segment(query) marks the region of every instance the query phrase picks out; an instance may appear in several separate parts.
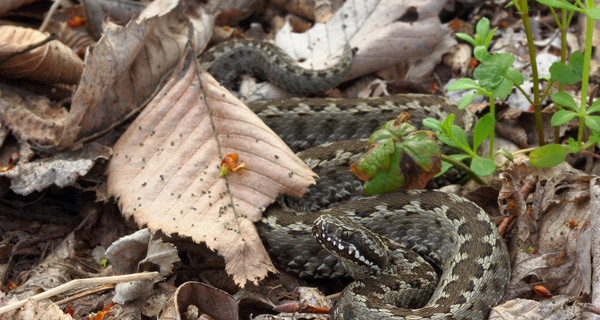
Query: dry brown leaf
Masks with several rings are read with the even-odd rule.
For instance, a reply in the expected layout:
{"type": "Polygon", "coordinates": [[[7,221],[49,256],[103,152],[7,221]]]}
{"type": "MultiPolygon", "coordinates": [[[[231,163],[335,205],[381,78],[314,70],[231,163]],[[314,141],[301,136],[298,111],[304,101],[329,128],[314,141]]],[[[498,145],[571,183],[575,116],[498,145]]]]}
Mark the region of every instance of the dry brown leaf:
{"type": "MultiPolygon", "coordinates": [[[[140,16],[144,18],[141,22],[133,21],[116,33],[108,31],[99,41],[93,52],[86,56],[86,65],[81,82],[73,98],[70,117],[65,126],[65,130],[59,142],[59,149],[71,147],[78,138],[88,138],[105,132],[123,121],[143,107],[160,86],[163,78],[175,67],[182,56],[183,51],[190,35],[190,20],[179,12],[179,7],[169,7],[169,12],[159,11],[155,8],[164,1],[157,1],[148,6],[140,16]],[[152,16],[144,12],[152,12],[152,16]]],[[[208,41],[210,34],[194,32],[195,43],[199,45],[208,41]]],[[[194,19],[203,19],[202,23],[192,21],[192,25],[212,23],[208,15],[197,15],[194,19]]]]}
{"type": "Polygon", "coordinates": [[[32,3],[36,1],[41,1],[39,0],[4,0],[0,1],[0,15],[22,6],[32,3]]]}
{"type": "Polygon", "coordinates": [[[220,320],[235,320],[239,319],[238,311],[239,307],[234,297],[222,290],[200,282],[188,281],[178,287],[174,296],[175,304],[177,308],[177,314],[179,319],[188,319],[193,318],[186,314],[191,307],[199,309],[201,313],[220,320]]]}
{"type": "Polygon", "coordinates": [[[188,51],[179,68],[161,91],[137,118],[114,146],[114,155],[107,168],[109,194],[118,197],[122,213],[127,217],[133,217],[138,224],[170,234],[176,233],[206,244],[225,258],[226,270],[238,284],[243,285],[248,281],[256,282],[275,269],[266,252],[252,223],[259,220],[263,209],[281,192],[299,196],[313,183],[312,173],[274,133],[255,115],[220,85],[207,73],[200,69],[192,52],[188,51]],[[231,173],[219,179],[219,165],[226,154],[238,153],[240,161],[245,161],[246,165],[241,173],[231,173]]]}
{"type": "Polygon", "coordinates": [[[32,80],[49,83],[61,83],[74,84],[79,80],[83,67],[83,63],[79,57],[67,46],[57,40],[49,42],[28,52],[20,53],[29,46],[40,42],[48,38],[49,34],[40,32],[33,29],[6,25],[0,27],[0,74],[9,78],[26,78],[32,80]],[[16,53],[20,54],[13,56],[16,53]]]}

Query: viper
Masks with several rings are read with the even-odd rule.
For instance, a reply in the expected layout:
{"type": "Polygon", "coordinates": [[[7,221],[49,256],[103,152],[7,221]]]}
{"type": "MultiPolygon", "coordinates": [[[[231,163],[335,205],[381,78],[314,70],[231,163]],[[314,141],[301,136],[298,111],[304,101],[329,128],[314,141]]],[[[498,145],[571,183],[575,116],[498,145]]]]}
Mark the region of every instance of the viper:
{"type": "MultiPolygon", "coordinates": [[[[469,112],[459,112],[455,106],[444,98],[431,95],[396,95],[390,97],[359,99],[300,98],[248,104],[319,176],[317,183],[300,199],[282,195],[276,205],[270,206],[258,226],[259,232],[275,263],[284,270],[306,278],[332,278],[349,275],[356,280],[346,288],[332,312],[334,319],[484,319],[492,308],[503,296],[510,274],[508,253],[498,230],[485,211],[469,200],[454,194],[428,190],[401,191],[363,198],[361,182],[354,178],[347,168],[367,146],[366,138],[377,128],[403,111],[408,111],[417,127],[425,116],[443,119],[449,114],[457,114],[457,124],[470,131],[475,117],[469,112]]],[[[274,45],[253,41],[233,41],[216,46],[202,56],[203,65],[218,79],[229,85],[239,72],[254,71],[268,79],[285,78],[275,84],[286,88],[286,83],[291,83],[290,92],[320,92],[338,84],[350,68],[351,52],[347,47],[338,62],[327,70],[304,70],[274,45]]]]}

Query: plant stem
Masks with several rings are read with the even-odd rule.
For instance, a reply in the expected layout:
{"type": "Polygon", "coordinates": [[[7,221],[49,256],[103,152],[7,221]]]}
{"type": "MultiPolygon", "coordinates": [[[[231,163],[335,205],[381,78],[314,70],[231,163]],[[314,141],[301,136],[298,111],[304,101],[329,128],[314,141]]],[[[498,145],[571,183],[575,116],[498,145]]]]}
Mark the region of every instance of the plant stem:
{"type": "Polygon", "coordinates": [[[491,113],[493,120],[494,118],[494,125],[492,126],[490,135],[489,140],[489,159],[493,160],[494,156],[494,145],[495,125],[495,103],[494,99],[490,94],[490,115],[491,113]]]}
{"type": "MultiPolygon", "coordinates": [[[[564,64],[566,63],[567,38],[566,40],[567,35],[568,24],[567,17],[567,10],[561,8],[561,20],[558,24],[561,35],[561,41],[560,62],[564,64]]],[[[555,143],[560,145],[560,126],[556,126],[554,136],[555,134],[555,143]]],[[[559,93],[563,91],[563,85],[559,84],[558,89],[559,93]]],[[[557,106],[555,106],[555,113],[561,109],[557,106]]]]}
{"type": "Polygon", "coordinates": [[[543,123],[541,113],[541,106],[539,86],[539,81],[536,58],[534,42],[532,34],[531,27],[528,15],[528,9],[527,0],[519,0],[519,5],[526,36],[529,52],[532,74],[534,102],[533,106],[535,113],[536,126],[538,135],[538,142],[540,146],[544,145],[543,123]]]}
{"type": "MultiPolygon", "coordinates": [[[[593,26],[593,21],[590,17],[586,15],[586,38],[584,55],[583,68],[581,91],[581,101],[580,108],[578,116],[579,116],[578,140],[577,141],[578,145],[581,149],[583,136],[584,126],[584,120],[587,103],[587,94],[589,82],[589,78],[591,55],[592,48],[593,26]]],[[[589,9],[593,8],[593,0],[586,0],[586,5],[589,9]]]]}
{"type": "Polygon", "coordinates": [[[441,155],[441,160],[451,164],[456,167],[465,172],[474,180],[479,184],[483,186],[487,186],[488,184],[483,181],[478,175],[474,173],[471,169],[461,162],[454,159],[446,155],[442,154],[441,155]]]}
{"type": "Polygon", "coordinates": [[[528,101],[532,106],[534,104],[530,97],[529,96],[524,90],[521,86],[516,86],[517,90],[519,90],[528,101]]]}

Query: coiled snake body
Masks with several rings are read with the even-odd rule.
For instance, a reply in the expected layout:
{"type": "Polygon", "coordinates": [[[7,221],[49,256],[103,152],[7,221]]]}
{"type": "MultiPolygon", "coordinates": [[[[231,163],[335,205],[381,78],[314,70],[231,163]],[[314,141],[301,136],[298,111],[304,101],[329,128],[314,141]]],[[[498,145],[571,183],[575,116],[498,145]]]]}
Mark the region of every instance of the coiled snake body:
{"type": "MultiPolygon", "coordinates": [[[[390,97],[371,99],[297,99],[256,103],[249,105],[294,150],[304,150],[298,154],[321,178],[301,200],[283,196],[279,205],[270,207],[265,217],[258,225],[259,231],[275,263],[289,272],[312,278],[338,277],[349,274],[357,280],[346,288],[333,313],[335,319],[483,319],[503,295],[509,276],[509,262],[506,248],[494,224],[483,210],[471,202],[456,195],[436,191],[418,190],[402,191],[371,197],[360,197],[361,185],[346,168],[366,146],[364,138],[386,121],[393,118],[401,111],[409,111],[416,125],[426,116],[442,118],[451,113],[457,113],[456,107],[443,98],[427,95],[398,95],[390,97]],[[440,270],[439,279],[429,263],[433,263],[440,270]],[[296,213],[286,212],[285,207],[296,213]]],[[[467,112],[457,117],[458,124],[470,130],[474,117],[467,112]]],[[[262,63],[275,63],[284,59],[262,52],[262,63]]]]}

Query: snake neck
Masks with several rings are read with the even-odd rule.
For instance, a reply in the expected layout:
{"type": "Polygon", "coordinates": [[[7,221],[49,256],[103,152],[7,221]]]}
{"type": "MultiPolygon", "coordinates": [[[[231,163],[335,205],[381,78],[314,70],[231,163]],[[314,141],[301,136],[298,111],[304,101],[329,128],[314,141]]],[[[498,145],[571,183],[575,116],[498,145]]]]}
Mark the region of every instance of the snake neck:
{"type": "Polygon", "coordinates": [[[353,57],[353,53],[349,45],[345,46],[341,55],[335,64],[328,68],[316,70],[301,67],[290,56],[277,46],[267,42],[251,40],[232,40],[216,45],[203,54],[200,59],[202,65],[217,81],[226,86],[231,87],[236,79],[243,73],[252,73],[290,92],[305,94],[313,94],[326,91],[339,85],[350,70],[353,57]]]}

